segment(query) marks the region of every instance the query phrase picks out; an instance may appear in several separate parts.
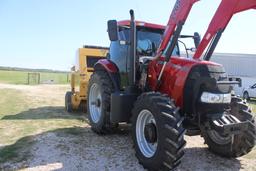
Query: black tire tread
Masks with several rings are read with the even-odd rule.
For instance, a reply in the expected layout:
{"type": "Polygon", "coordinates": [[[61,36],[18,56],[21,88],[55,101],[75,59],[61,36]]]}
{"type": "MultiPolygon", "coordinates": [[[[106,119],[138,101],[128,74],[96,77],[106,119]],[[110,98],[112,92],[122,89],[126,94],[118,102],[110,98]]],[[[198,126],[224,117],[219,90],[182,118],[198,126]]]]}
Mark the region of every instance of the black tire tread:
{"type": "Polygon", "coordinates": [[[65,107],[66,111],[70,113],[73,112],[71,99],[72,97],[72,93],[73,92],[69,91],[67,93],[66,91],[65,98],[65,107]]]}
{"type": "Polygon", "coordinates": [[[252,116],[251,110],[246,103],[247,102],[236,96],[233,96],[231,102],[231,114],[238,118],[239,120],[244,121],[249,121],[249,123],[248,130],[238,135],[235,135],[233,144],[229,144],[222,147],[212,141],[205,131],[201,131],[206,143],[209,147],[210,151],[219,155],[230,158],[237,157],[239,157],[248,153],[249,153],[256,144],[256,128],[255,117],[252,116]]]}
{"type": "Polygon", "coordinates": [[[80,103],[78,110],[79,112],[86,113],[87,111],[87,101],[86,100],[82,100],[80,103]]]}
{"type": "Polygon", "coordinates": [[[158,154],[159,156],[155,158],[152,162],[148,162],[143,158],[138,146],[136,144],[137,142],[136,137],[136,133],[132,132],[133,141],[135,145],[135,154],[138,159],[140,164],[142,164],[145,169],[152,170],[167,170],[174,169],[179,163],[184,154],[184,148],[186,143],[184,139],[184,134],[185,130],[182,126],[183,119],[181,118],[177,109],[175,106],[174,101],[169,99],[168,95],[164,95],[158,92],[147,92],[138,97],[138,98],[134,105],[134,109],[132,111],[133,116],[132,117],[132,123],[133,130],[136,130],[135,126],[137,116],[142,109],[154,110],[150,112],[157,114],[153,117],[158,117],[160,124],[156,126],[161,129],[162,136],[159,136],[162,138],[161,142],[163,142],[159,148],[161,149],[158,154]]]}
{"type": "MultiPolygon", "coordinates": [[[[111,133],[116,129],[117,125],[118,124],[112,124],[110,121],[110,98],[111,94],[114,90],[114,86],[109,76],[105,71],[101,70],[96,70],[92,75],[90,78],[88,88],[88,93],[87,97],[89,98],[89,90],[90,86],[94,83],[97,78],[96,78],[97,76],[100,81],[98,83],[102,89],[102,104],[103,108],[102,110],[104,113],[102,117],[103,117],[103,123],[99,124],[92,124],[91,120],[90,122],[91,124],[91,129],[98,134],[107,134],[111,133]]],[[[88,115],[89,113],[90,113],[88,105],[89,100],[86,101],[88,101],[87,103],[88,115]]],[[[90,121],[90,118],[89,114],[89,119],[90,121]]]]}

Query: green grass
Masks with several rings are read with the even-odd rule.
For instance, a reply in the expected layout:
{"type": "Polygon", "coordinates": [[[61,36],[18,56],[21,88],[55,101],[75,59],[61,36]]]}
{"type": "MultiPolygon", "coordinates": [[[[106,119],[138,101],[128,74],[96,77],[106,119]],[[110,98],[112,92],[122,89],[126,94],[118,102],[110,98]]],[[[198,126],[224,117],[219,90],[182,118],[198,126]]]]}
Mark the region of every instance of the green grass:
{"type": "Polygon", "coordinates": [[[256,100],[254,99],[248,102],[250,107],[252,108],[254,114],[256,114],[256,100]]]}
{"type": "MultiPolygon", "coordinates": [[[[0,83],[18,84],[27,84],[28,82],[28,72],[24,71],[12,71],[0,70],[0,83]]],[[[49,80],[54,80],[54,83],[59,84],[64,84],[68,83],[68,74],[66,73],[57,73],[43,72],[39,72],[40,74],[40,82],[43,82],[49,80]]]]}
{"type": "Polygon", "coordinates": [[[25,84],[27,81],[27,72],[19,71],[6,71],[0,70],[0,82],[4,83],[19,84],[25,84]]]}
{"type": "Polygon", "coordinates": [[[80,131],[76,131],[80,129],[70,130],[68,128],[80,127],[84,127],[86,120],[82,115],[74,114],[71,115],[65,112],[62,99],[66,91],[66,89],[60,88],[57,86],[53,86],[57,88],[52,88],[52,93],[45,97],[37,98],[33,99],[30,94],[25,91],[27,90],[6,89],[0,89],[0,94],[2,95],[0,99],[0,168],[1,171],[2,164],[8,162],[12,162],[27,161],[31,155],[30,151],[32,146],[35,142],[34,138],[39,136],[45,133],[57,130],[67,130],[67,134],[73,134],[79,136],[80,131]],[[58,96],[59,100],[55,100],[54,96],[58,96]]]}
{"type": "Polygon", "coordinates": [[[60,84],[64,84],[68,83],[68,74],[66,73],[48,73],[44,72],[44,73],[41,72],[40,74],[41,80],[54,80],[55,83],[60,84]]]}

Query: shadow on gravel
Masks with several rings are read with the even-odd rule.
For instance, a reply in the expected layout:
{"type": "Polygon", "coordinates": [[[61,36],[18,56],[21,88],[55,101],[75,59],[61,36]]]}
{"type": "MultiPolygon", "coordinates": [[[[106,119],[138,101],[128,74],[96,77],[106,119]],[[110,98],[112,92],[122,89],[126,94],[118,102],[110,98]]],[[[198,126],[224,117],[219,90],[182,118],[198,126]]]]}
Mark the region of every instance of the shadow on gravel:
{"type": "Polygon", "coordinates": [[[58,106],[44,106],[46,107],[41,107],[27,110],[17,114],[11,115],[6,115],[0,119],[3,120],[29,120],[46,119],[82,119],[82,116],[87,114],[79,112],[75,112],[70,114],[66,112],[64,107],[58,106]]]}
{"type": "MultiPolygon", "coordinates": [[[[58,129],[42,133],[37,135],[24,137],[19,140],[14,144],[0,148],[0,170],[14,170],[22,168],[28,168],[38,170],[134,170],[144,170],[141,165],[139,165],[135,156],[129,128],[128,126],[121,126],[121,128],[114,134],[102,136],[93,133],[89,127],[78,127],[58,129]]],[[[241,167],[240,161],[236,159],[228,159],[216,156],[208,151],[207,148],[185,148],[185,155],[180,166],[175,170],[186,171],[228,171],[238,171],[241,167]]]]}
{"type": "Polygon", "coordinates": [[[196,148],[198,147],[194,147],[192,148],[185,148],[185,154],[181,164],[177,170],[186,171],[239,171],[241,168],[241,164],[239,160],[237,159],[230,159],[221,157],[214,154],[209,151],[208,148],[204,147],[196,148]]]}

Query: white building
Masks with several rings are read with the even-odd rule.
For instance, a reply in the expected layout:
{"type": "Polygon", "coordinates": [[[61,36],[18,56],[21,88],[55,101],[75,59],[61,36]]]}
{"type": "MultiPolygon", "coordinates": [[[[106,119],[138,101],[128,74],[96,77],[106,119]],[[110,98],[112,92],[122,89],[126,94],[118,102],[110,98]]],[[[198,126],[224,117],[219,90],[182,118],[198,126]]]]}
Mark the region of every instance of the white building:
{"type": "Polygon", "coordinates": [[[212,56],[211,61],[213,61],[219,63],[223,65],[228,75],[234,77],[238,77],[242,79],[242,87],[235,86],[234,89],[238,95],[242,96],[243,94],[243,89],[252,85],[256,83],[256,53],[255,55],[251,54],[230,54],[220,53],[216,53],[212,56]]]}

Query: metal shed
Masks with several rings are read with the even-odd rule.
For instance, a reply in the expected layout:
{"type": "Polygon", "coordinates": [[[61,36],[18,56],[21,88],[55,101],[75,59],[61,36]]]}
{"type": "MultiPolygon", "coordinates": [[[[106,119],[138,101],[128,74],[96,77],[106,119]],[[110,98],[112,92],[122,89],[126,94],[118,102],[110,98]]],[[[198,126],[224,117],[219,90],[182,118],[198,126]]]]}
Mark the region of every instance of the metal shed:
{"type": "Polygon", "coordinates": [[[223,65],[226,71],[230,76],[247,77],[255,77],[256,79],[256,54],[231,54],[217,53],[212,56],[212,61],[219,63],[223,65]]]}
{"type": "Polygon", "coordinates": [[[238,77],[242,79],[242,87],[237,87],[239,86],[234,87],[234,89],[238,95],[242,96],[244,88],[248,87],[256,83],[256,54],[237,54],[219,53],[215,53],[212,57],[212,61],[219,63],[223,65],[228,75],[234,77],[238,77]]]}

